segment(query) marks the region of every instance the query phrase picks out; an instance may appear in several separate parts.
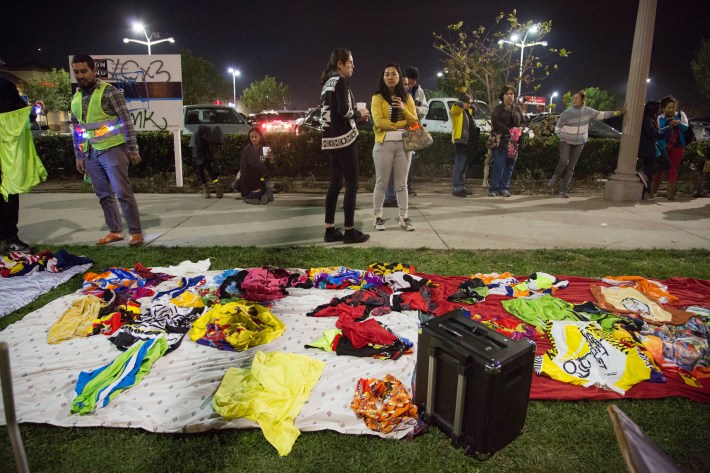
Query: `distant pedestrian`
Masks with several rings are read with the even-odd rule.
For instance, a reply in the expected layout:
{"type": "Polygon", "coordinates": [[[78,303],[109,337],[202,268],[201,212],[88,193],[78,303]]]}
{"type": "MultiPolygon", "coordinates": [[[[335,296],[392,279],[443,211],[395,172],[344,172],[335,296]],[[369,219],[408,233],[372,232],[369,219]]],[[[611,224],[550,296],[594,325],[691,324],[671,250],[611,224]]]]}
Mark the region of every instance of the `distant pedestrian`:
{"type": "Polygon", "coordinates": [[[321,77],[322,149],[327,153],[330,165],[330,180],[325,202],[325,229],[324,242],[362,243],[371,238],[354,227],[354,216],[359,179],[359,165],[355,141],[358,136],[356,121],[367,121],[370,115],[366,107],[357,108],[347,79],[353,75],[354,64],[351,52],[344,48],[336,48],[332,53],[321,77]],[[334,226],[336,207],[343,181],[345,182],[344,209],[344,233],[334,226]]]}
{"type": "Polygon", "coordinates": [[[93,58],[88,55],[75,55],[72,60],[73,72],[79,86],[71,102],[72,121],[74,129],[73,139],[77,170],[82,174],[86,172],[90,178],[96,195],[99,199],[109,233],[97,241],[98,246],[124,240],[122,219],[118,208],[117,201],[120,205],[130,233],[129,245],[134,246],[144,243],[138,207],[128,175],[129,164],[138,165],[141,161],[132,119],[122,92],[113,86],[96,78],[96,68],[93,58]]]}
{"type": "MultiPolygon", "coordinates": [[[[675,200],[677,185],[678,173],[684,154],[686,143],[684,134],[690,126],[686,114],[678,109],[678,102],[674,97],[669,95],[661,99],[660,106],[661,113],[658,117],[659,128],[663,128],[668,125],[672,126],[669,138],[663,141],[663,145],[666,149],[671,163],[671,167],[667,171],[668,180],[666,198],[671,201],[675,200]]],[[[659,172],[654,175],[653,181],[651,184],[651,196],[654,198],[663,180],[663,172],[659,172]]]]}
{"type": "Polygon", "coordinates": [[[240,190],[242,198],[247,204],[267,204],[274,200],[269,183],[271,172],[273,165],[273,157],[272,153],[265,143],[262,130],[257,126],[253,126],[249,132],[249,137],[250,143],[242,150],[240,158],[240,190]]]}
{"type": "Polygon", "coordinates": [[[492,133],[498,133],[500,137],[499,145],[492,150],[492,168],[488,195],[492,197],[498,196],[510,197],[510,187],[512,174],[518,155],[522,133],[521,126],[524,120],[522,111],[515,101],[515,89],[508,85],[503,87],[499,97],[501,103],[495,106],[492,112],[492,133]]]}
{"type": "Polygon", "coordinates": [[[218,126],[211,129],[205,125],[200,125],[191,136],[190,146],[197,170],[198,178],[203,188],[203,198],[211,198],[210,187],[207,178],[207,174],[214,188],[215,195],[218,199],[223,197],[223,192],[219,177],[217,158],[218,149],[224,141],[224,137],[222,129],[218,126]]]}
{"type": "Polygon", "coordinates": [[[572,106],[561,113],[555,127],[555,132],[559,138],[559,160],[553,175],[548,182],[548,187],[553,188],[559,180],[559,196],[563,198],[569,198],[569,186],[572,179],[575,166],[584,146],[588,140],[588,132],[589,124],[592,119],[603,120],[624,114],[626,110],[625,104],[619,111],[598,111],[584,105],[585,99],[585,91],[578,91],[572,97],[572,106]]]}
{"type": "Polygon", "coordinates": [[[19,209],[19,194],[28,192],[38,181],[46,179],[47,173],[37,155],[30,130],[28,126],[30,120],[35,118],[30,107],[20,96],[15,84],[4,78],[0,78],[0,128],[2,137],[0,141],[0,250],[3,254],[14,251],[27,252],[33,251],[31,246],[21,240],[18,235],[19,209]]]}
{"type": "MultiPolygon", "coordinates": [[[[419,76],[419,72],[416,67],[410,66],[404,70],[403,85],[405,89],[414,99],[417,116],[420,122],[427,114],[429,108],[424,89],[417,84],[419,76]]],[[[395,207],[397,206],[394,182],[394,174],[392,174],[385,195],[384,207],[395,207]]],[[[411,184],[412,165],[417,156],[415,152],[410,152],[410,166],[407,181],[408,194],[411,198],[417,195],[411,184]]]]}
{"type": "Polygon", "coordinates": [[[643,162],[643,167],[646,180],[642,196],[642,199],[647,200],[655,198],[650,194],[650,186],[656,173],[665,171],[671,166],[663,141],[671,135],[671,126],[670,124],[662,128],[659,127],[657,118],[659,111],[660,105],[659,101],[652,100],[647,102],[644,107],[639,144],[638,156],[643,162]]]}
{"type": "Polygon", "coordinates": [[[403,131],[408,127],[418,122],[414,100],[403,86],[401,68],[396,64],[390,64],[385,67],[380,76],[378,87],[372,98],[371,108],[373,117],[375,140],[373,148],[373,157],[376,174],[376,181],[373,196],[374,228],[379,231],[384,231],[383,208],[386,187],[389,181],[390,175],[394,174],[396,197],[399,209],[399,226],[406,231],[416,230],[408,214],[408,201],[407,180],[410,164],[411,155],[404,150],[403,139],[403,131]]]}
{"type": "Polygon", "coordinates": [[[451,107],[452,125],[452,142],[454,146],[454,163],[452,173],[452,195],[456,197],[465,197],[472,194],[466,187],[466,173],[476,151],[478,137],[480,132],[475,122],[475,113],[476,109],[474,101],[470,95],[463,93],[451,107]]]}

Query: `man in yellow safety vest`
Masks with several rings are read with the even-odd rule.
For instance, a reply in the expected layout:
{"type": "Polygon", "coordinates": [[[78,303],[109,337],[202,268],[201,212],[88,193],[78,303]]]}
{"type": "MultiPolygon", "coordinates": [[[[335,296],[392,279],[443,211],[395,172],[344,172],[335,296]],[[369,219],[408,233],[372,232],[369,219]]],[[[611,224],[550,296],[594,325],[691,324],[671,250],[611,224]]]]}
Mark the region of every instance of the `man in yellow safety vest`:
{"type": "Polygon", "coordinates": [[[135,165],[141,162],[132,120],[124,97],[121,91],[115,87],[96,78],[96,67],[93,58],[88,55],[75,55],[72,60],[73,73],[79,86],[72,100],[71,107],[76,168],[79,172],[88,174],[103,211],[109,233],[97,241],[98,246],[123,240],[123,226],[117,200],[120,205],[130,233],[129,245],[134,246],[140,245],[144,242],[137,203],[128,176],[129,163],[135,165]]]}

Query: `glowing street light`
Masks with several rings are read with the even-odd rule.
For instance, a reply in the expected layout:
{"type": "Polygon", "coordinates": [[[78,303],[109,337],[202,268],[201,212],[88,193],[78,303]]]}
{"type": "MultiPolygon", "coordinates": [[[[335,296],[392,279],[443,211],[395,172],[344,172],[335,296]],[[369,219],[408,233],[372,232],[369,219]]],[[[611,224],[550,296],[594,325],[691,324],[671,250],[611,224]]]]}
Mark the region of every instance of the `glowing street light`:
{"type": "Polygon", "coordinates": [[[536,23],[526,30],[525,35],[519,43],[520,38],[518,34],[513,34],[510,40],[499,40],[497,44],[501,45],[507,43],[520,48],[520,65],[519,74],[518,99],[521,95],[522,79],[523,72],[524,50],[525,47],[531,47],[538,45],[547,46],[548,43],[545,41],[526,43],[526,41],[528,34],[533,33],[534,34],[538,32],[539,28],[536,23]]]}
{"type": "MultiPolygon", "coordinates": [[[[153,34],[149,35],[148,34],[143,24],[138,22],[133,22],[133,30],[136,32],[141,32],[146,36],[146,41],[133,39],[129,38],[124,38],[123,41],[124,43],[135,42],[147,46],[148,50],[148,55],[151,55],[151,46],[158,43],[167,42],[173,43],[176,41],[171,37],[162,39],[152,40],[153,34]]],[[[156,37],[160,37],[157,34],[156,37]]]]}
{"type": "Polygon", "coordinates": [[[558,92],[556,91],[554,91],[550,96],[550,101],[549,108],[550,114],[552,111],[553,99],[558,96],[558,92]]]}
{"type": "Polygon", "coordinates": [[[229,67],[228,72],[232,74],[233,82],[233,95],[234,107],[236,108],[237,104],[236,97],[236,77],[240,76],[240,70],[229,67]]]}

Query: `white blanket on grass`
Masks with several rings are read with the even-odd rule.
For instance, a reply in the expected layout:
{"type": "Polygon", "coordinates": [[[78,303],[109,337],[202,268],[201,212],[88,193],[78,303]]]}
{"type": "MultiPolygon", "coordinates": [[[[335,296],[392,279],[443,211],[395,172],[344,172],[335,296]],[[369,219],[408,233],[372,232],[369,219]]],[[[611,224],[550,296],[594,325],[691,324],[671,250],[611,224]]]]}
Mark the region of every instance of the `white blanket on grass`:
{"type": "Polygon", "coordinates": [[[70,279],[74,275],[86,272],[91,266],[91,264],[85,264],[71,267],[59,273],[55,273],[44,271],[36,271],[24,276],[17,276],[6,278],[0,278],[0,318],[1,318],[23,307],[54,288],[70,279]]]}
{"type": "MultiPolygon", "coordinates": [[[[0,332],[0,340],[9,343],[17,417],[19,422],[45,423],[60,426],[135,427],[154,432],[199,432],[211,429],[257,428],[257,423],[244,419],[224,420],[212,409],[212,399],[228,367],[248,368],[256,351],[277,351],[307,355],[326,362],[324,371],[294,425],[301,431],[332,430],[347,434],[369,434],[399,438],[403,437],[413,429],[409,425],[388,435],[382,435],[367,428],[350,408],[357,380],[362,377],[383,378],[389,373],[411,387],[417,354],[406,355],[395,361],[342,356],[303,346],[319,338],[324,331],[335,327],[336,317],[306,317],[306,313],[335,297],[343,297],[351,290],[289,289],[289,295],[275,304],[271,311],[286,325],[286,332],[271,343],[240,352],[228,352],[197,344],[186,336],[177,350],[157,360],[142,382],[117,396],[109,405],[84,416],[69,413],[74,394],[74,389],[79,372],[95,369],[112,361],[120,352],[102,335],[70,340],[56,345],[47,345],[47,331],[80,294],[76,293],[57,299],[0,332]]],[[[416,343],[418,326],[416,311],[401,312],[394,312],[377,319],[399,335],[416,343]]],[[[166,281],[159,288],[174,287],[175,281],[166,281]]],[[[4,411],[0,408],[0,417],[4,423],[4,411]]]]}

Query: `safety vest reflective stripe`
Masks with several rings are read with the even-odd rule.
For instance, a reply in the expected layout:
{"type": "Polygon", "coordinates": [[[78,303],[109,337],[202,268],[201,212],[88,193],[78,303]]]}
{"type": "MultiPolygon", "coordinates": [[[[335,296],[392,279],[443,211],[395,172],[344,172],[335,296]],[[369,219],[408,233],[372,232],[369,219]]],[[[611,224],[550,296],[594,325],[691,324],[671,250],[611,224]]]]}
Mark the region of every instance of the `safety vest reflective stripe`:
{"type": "Polygon", "coordinates": [[[88,152],[90,147],[100,150],[107,149],[125,143],[125,139],[123,131],[123,124],[117,116],[107,115],[103,110],[101,104],[104,91],[109,84],[100,81],[90,97],[85,120],[82,119],[82,90],[78,89],[72,101],[71,108],[74,115],[79,123],[75,131],[77,139],[83,152],[88,152]]]}

